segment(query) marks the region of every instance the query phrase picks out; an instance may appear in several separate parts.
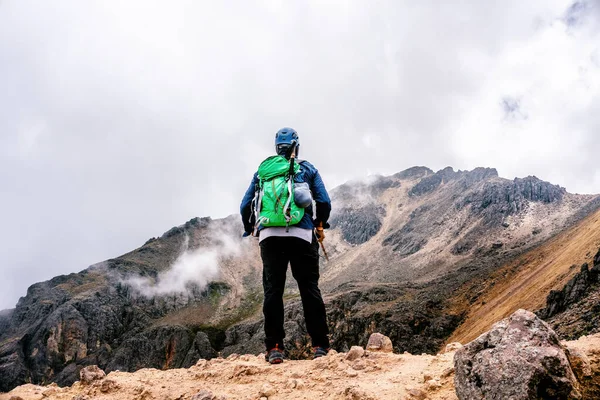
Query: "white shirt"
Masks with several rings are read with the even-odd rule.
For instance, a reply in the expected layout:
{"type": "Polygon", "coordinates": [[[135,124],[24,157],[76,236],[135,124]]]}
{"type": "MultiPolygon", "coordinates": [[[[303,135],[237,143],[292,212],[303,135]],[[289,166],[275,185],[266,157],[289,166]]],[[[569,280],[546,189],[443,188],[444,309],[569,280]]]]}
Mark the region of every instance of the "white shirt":
{"type": "Polygon", "coordinates": [[[304,240],[312,244],[313,230],[311,229],[302,228],[290,226],[288,232],[286,232],[286,227],[271,227],[263,228],[260,232],[259,238],[259,242],[269,237],[296,237],[304,240]]]}

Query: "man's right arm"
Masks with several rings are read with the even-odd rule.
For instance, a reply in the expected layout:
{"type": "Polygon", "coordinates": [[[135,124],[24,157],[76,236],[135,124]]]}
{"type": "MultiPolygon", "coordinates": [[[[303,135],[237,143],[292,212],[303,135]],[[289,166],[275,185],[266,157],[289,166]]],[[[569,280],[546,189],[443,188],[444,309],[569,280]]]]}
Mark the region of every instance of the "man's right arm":
{"type": "Polygon", "coordinates": [[[256,187],[258,184],[258,177],[256,172],[253,177],[252,181],[245,194],[242,200],[240,207],[240,212],[244,228],[245,233],[251,233],[254,228],[254,217],[252,214],[252,202],[254,198],[256,187]]]}
{"type": "Polygon", "coordinates": [[[313,167],[314,171],[311,188],[316,207],[314,223],[315,227],[320,225],[322,223],[324,228],[329,228],[329,224],[327,222],[329,218],[331,210],[331,201],[321,177],[317,169],[313,167]]]}

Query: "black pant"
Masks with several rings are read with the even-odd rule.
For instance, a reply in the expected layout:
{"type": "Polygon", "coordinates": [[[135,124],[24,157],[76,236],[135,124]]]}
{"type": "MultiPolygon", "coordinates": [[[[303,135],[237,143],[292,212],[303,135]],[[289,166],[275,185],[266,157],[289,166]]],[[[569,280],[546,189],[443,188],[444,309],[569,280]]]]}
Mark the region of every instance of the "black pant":
{"type": "Polygon", "coordinates": [[[319,273],[318,241],[313,237],[312,243],[296,237],[270,237],[261,241],[260,245],[263,264],[263,281],[264,297],[263,312],[265,320],[265,342],[267,350],[274,348],[276,344],[282,349],[285,335],[284,326],[284,314],[283,297],[288,263],[290,264],[293,276],[297,282],[301,297],[307,331],[311,337],[313,346],[329,348],[328,331],[325,308],[321,293],[318,287],[319,273]]]}

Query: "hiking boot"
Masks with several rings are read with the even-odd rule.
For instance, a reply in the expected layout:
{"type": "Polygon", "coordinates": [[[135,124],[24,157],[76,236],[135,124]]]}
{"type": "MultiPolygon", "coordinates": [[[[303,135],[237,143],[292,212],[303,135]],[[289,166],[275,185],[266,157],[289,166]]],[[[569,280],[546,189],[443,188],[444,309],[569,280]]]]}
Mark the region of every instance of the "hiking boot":
{"type": "Polygon", "coordinates": [[[270,363],[271,364],[279,364],[283,362],[283,352],[276,344],[276,347],[269,350],[265,356],[266,361],[270,363]]]}
{"type": "Polygon", "coordinates": [[[313,359],[316,359],[327,355],[329,351],[329,349],[327,348],[319,347],[315,347],[314,350],[314,354],[313,359]]]}

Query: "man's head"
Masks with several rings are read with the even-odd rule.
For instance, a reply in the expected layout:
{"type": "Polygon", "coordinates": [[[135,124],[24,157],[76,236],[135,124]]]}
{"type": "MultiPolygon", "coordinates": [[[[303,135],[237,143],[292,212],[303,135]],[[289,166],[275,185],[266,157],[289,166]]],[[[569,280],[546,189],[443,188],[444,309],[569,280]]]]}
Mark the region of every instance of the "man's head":
{"type": "Polygon", "coordinates": [[[294,129],[286,127],[281,129],[276,133],[275,140],[275,149],[277,154],[289,158],[291,154],[290,150],[295,143],[295,155],[297,156],[299,152],[299,138],[297,133],[294,129]]]}

